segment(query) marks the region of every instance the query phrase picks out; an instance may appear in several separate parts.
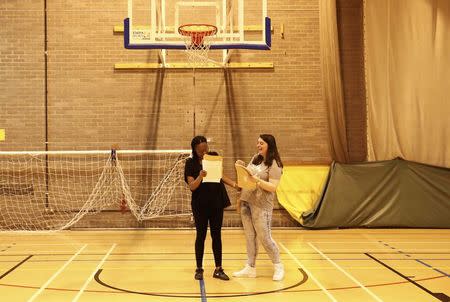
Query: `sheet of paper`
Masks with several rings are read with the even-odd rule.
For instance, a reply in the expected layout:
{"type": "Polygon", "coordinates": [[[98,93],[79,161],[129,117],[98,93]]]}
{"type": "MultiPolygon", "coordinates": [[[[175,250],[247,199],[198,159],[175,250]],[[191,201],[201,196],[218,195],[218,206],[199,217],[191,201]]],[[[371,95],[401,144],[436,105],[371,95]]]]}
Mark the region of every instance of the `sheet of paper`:
{"type": "Polygon", "coordinates": [[[223,159],[221,156],[205,155],[204,156],[202,163],[203,168],[207,173],[206,177],[202,178],[204,183],[206,182],[219,183],[222,177],[223,169],[223,159]]]}
{"type": "Polygon", "coordinates": [[[253,180],[251,172],[244,166],[239,164],[235,164],[235,167],[237,176],[238,186],[244,189],[248,189],[251,190],[256,189],[256,182],[253,180]]]}

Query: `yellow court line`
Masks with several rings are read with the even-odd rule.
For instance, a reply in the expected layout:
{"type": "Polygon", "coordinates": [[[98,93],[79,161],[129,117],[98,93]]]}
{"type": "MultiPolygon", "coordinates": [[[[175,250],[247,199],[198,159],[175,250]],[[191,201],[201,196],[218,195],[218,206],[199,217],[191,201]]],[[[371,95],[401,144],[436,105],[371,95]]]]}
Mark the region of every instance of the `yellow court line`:
{"type": "MultiPolygon", "coordinates": [[[[75,246],[79,246],[80,244],[80,243],[26,243],[22,244],[14,244],[13,247],[26,246],[71,246],[69,245],[75,246]]],[[[0,244],[1,245],[11,245],[9,244],[0,244]]],[[[91,244],[93,244],[92,242],[91,244]]]]}
{"type": "MultiPolygon", "coordinates": [[[[381,244],[380,242],[354,241],[345,241],[345,239],[341,240],[343,241],[308,241],[315,244],[319,243],[324,244],[342,244],[355,243],[366,244],[370,243],[375,244],[381,244]]],[[[448,243],[450,244],[450,241],[437,241],[435,240],[431,241],[413,241],[415,242],[407,241],[392,241],[386,242],[390,244],[395,243],[417,244],[424,243],[428,244],[433,243],[437,244],[448,243]]]]}
{"type": "MultiPolygon", "coordinates": [[[[354,249],[348,248],[331,248],[325,252],[329,253],[333,253],[333,251],[349,251],[347,252],[356,251],[386,251],[399,252],[389,248],[365,248],[361,247],[363,248],[352,248],[354,249]]],[[[433,252],[437,251],[448,252],[450,251],[450,249],[433,249],[427,248],[423,249],[413,248],[408,248],[408,252],[422,251],[433,252]]],[[[407,253],[407,251],[402,251],[403,253],[407,253]]]]}

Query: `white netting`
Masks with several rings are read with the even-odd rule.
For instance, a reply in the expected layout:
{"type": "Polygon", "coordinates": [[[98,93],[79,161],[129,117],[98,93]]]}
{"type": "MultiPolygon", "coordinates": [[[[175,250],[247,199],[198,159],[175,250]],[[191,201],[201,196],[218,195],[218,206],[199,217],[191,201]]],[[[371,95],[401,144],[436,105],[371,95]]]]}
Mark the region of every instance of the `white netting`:
{"type": "Polygon", "coordinates": [[[208,65],[208,63],[214,62],[208,56],[211,44],[212,38],[217,32],[217,27],[213,25],[203,24],[186,24],[180,26],[178,30],[179,34],[183,36],[186,47],[186,52],[188,59],[188,61],[194,68],[203,66],[208,65]]]}
{"type": "Polygon", "coordinates": [[[189,154],[188,151],[118,151],[118,154],[107,152],[47,152],[25,153],[0,152],[0,230],[57,230],[69,228],[86,215],[106,211],[129,210],[140,221],[163,216],[190,215],[190,192],[183,180],[184,163],[189,154]]]}
{"type": "Polygon", "coordinates": [[[203,37],[203,43],[199,44],[192,43],[191,37],[185,37],[186,50],[185,50],[189,63],[194,67],[198,67],[205,66],[212,62],[208,55],[210,48],[210,43],[211,37],[203,37]]]}

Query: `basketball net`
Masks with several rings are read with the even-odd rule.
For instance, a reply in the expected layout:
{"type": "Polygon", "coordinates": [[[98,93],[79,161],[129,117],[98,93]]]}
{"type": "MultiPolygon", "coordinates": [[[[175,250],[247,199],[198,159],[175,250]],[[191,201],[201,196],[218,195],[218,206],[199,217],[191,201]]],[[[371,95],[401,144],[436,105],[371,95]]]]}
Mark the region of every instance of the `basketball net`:
{"type": "Polygon", "coordinates": [[[184,37],[184,41],[186,46],[186,52],[188,59],[188,61],[193,68],[198,67],[206,66],[213,61],[208,56],[211,44],[212,38],[217,32],[217,28],[213,25],[201,24],[187,24],[179,27],[178,32],[184,37]]]}

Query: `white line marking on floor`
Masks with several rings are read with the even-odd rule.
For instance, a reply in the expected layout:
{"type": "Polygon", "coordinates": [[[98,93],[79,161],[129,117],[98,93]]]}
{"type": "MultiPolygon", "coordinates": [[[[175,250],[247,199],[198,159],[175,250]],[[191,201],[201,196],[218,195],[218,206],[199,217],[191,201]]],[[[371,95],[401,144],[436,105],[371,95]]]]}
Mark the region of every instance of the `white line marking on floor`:
{"type": "Polygon", "coordinates": [[[321,255],[322,257],[326,259],[340,271],[346,275],[349,278],[356,284],[366,291],[369,295],[377,301],[382,302],[384,301],[381,299],[368,289],[361,283],[349,273],[347,272],[317,248],[312,244],[309,242],[308,241],[308,245],[321,255]]]}
{"type": "Polygon", "coordinates": [[[88,285],[93,279],[96,273],[100,268],[109,256],[114,248],[115,248],[117,244],[115,242],[104,257],[103,257],[101,261],[97,266],[89,277],[84,284],[78,293],[72,301],[73,302],[78,301],[78,300],[88,285]]]}
{"type": "Polygon", "coordinates": [[[316,279],[310,271],[306,269],[302,263],[291,253],[289,249],[288,249],[280,242],[277,243],[285,250],[285,251],[308,275],[320,288],[331,300],[337,302],[337,301],[325,287],[316,279]]]}
{"type": "Polygon", "coordinates": [[[47,280],[47,282],[43,285],[40,288],[28,301],[29,302],[34,301],[38,295],[40,295],[45,289],[61,272],[72,262],[74,258],[78,256],[87,245],[86,243],[85,245],[80,248],[77,253],[72,256],[55,274],[53,274],[51,278],[47,280]]]}

